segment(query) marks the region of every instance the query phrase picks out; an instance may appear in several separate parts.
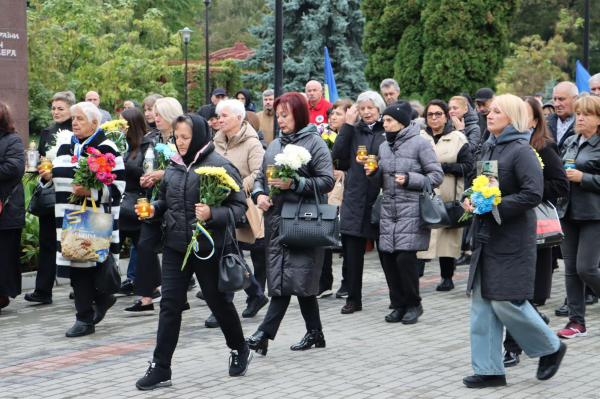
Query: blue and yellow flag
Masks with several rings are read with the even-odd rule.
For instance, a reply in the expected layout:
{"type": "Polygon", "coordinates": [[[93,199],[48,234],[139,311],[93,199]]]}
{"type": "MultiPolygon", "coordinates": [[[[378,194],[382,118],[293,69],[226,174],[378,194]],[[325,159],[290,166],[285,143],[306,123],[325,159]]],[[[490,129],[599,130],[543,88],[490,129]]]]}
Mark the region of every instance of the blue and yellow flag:
{"type": "Polygon", "coordinates": [[[577,60],[576,65],[576,85],[580,93],[585,91],[589,92],[590,90],[589,84],[590,74],[580,62],[581,61],[577,60]]]}
{"type": "Polygon", "coordinates": [[[338,99],[338,94],[334,76],[329,55],[327,47],[325,47],[324,50],[324,98],[331,103],[335,103],[338,99]]]}

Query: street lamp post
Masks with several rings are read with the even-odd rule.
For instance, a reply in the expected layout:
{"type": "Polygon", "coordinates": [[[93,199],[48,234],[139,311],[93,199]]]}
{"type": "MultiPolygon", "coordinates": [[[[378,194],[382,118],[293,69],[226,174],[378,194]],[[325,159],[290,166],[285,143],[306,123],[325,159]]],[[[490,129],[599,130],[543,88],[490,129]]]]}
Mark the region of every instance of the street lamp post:
{"type": "Polygon", "coordinates": [[[209,12],[210,8],[211,0],[204,0],[206,16],[205,19],[206,24],[205,27],[205,39],[206,43],[205,56],[206,67],[205,76],[205,94],[206,104],[210,104],[210,83],[209,78],[210,80],[209,71],[209,12]]]}
{"type": "Polygon", "coordinates": [[[590,28],[590,0],[585,0],[585,9],[584,32],[583,55],[583,65],[585,69],[589,71],[589,50],[590,28]]]}
{"type": "MultiPolygon", "coordinates": [[[[275,5],[275,48],[274,71],[274,93],[276,98],[283,94],[283,59],[284,61],[283,52],[283,0],[276,0],[275,5]]],[[[274,132],[278,131],[279,127],[277,122],[277,118],[274,118],[274,132]]]]}
{"type": "Polygon", "coordinates": [[[194,31],[187,27],[179,31],[182,35],[185,46],[185,67],[184,78],[185,86],[184,84],[185,94],[185,113],[189,112],[188,103],[188,45],[191,39],[191,35],[194,31]]]}

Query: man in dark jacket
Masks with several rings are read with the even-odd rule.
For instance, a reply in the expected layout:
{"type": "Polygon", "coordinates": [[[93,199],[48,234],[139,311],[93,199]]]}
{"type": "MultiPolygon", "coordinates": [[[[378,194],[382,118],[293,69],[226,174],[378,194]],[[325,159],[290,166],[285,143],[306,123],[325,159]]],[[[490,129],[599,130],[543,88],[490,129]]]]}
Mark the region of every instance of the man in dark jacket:
{"type": "Polygon", "coordinates": [[[490,111],[490,106],[492,102],[494,97],[494,93],[492,89],[488,88],[480,88],[476,93],[475,100],[479,112],[477,114],[479,120],[479,124],[481,135],[481,144],[485,143],[489,137],[489,132],[486,132],[487,128],[487,116],[490,111]]]}
{"type": "Polygon", "coordinates": [[[196,114],[203,117],[208,121],[210,119],[211,109],[211,105],[213,109],[219,102],[227,97],[225,90],[221,88],[218,88],[213,91],[211,98],[211,103],[203,106],[199,108],[196,114]]]}
{"type": "Polygon", "coordinates": [[[256,113],[256,105],[251,101],[252,99],[250,92],[246,89],[240,89],[236,94],[236,98],[244,104],[245,108],[246,111],[250,111],[256,113]]]}
{"type": "Polygon", "coordinates": [[[555,113],[550,115],[546,118],[550,132],[552,136],[558,144],[559,150],[561,150],[565,140],[574,134],[575,122],[576,116],[573,111],[573,107],[575,100],[579,93],[576,85],[570,82],[561,82],[554,87],[553,94],[555,113]]]}

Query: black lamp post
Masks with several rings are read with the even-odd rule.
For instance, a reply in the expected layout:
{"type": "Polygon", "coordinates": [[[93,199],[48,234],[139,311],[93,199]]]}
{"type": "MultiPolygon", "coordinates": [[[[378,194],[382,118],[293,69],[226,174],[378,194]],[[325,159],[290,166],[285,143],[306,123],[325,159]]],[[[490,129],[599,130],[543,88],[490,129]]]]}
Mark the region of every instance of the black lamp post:
{"type": "Polygon", "coordinates": [[[205,80],[205,92],[206,104],[210,104],[210,83],[209,78],[210,80],[209,73],[209,12],[210,8],[211,0],[204,0],[206,16],[205,19],[206,24],[205,29],[205,35],[206,47],[205,54],[206,52],[205,59],[206,63],[205,80]]]}
{"type": "MultiPolygon", "coordinates": [[[[275,5],[275,48],[274,71],[274,93],[276,98],[283,94],[283,63],[284,59],[283,54],[283,0],[276,0],[275,5]]],[[[278,131],[279,127],[277,122],[277,118],[274,118],[274,132],[278,131]]]]}
{"type": "Polygon", "coordinates": [[[584,32],[583,55],[583,65],[585,69],[589,71],[589,50],[590,28],[590,0],[585,0],[585,9],[584,32]]]}
{"type": "Polygon", "coordinates": [[[186,113],[189,111],[188,104],[188,45],[191,39],[191,35],[194,31],[187,27],[179,31],[182,35],[185,46],[185,71],[184,76],[185,86],[184,84],[185,92],[185,108],[184,112],[186,113]]]}

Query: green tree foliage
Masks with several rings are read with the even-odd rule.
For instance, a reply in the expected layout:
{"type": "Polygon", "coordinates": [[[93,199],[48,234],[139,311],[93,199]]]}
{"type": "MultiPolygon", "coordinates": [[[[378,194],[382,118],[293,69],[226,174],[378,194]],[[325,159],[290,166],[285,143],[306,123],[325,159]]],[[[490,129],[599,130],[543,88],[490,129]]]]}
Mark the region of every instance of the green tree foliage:
{"type": "MultiPolygon", "coordinates": [[[[284,91],[304,91],[305,85],[311,79],[323,81],[324,71],[324,47],[327,46],[329,51],[338,91],[341,98],[348,97],[354,98],[367,87],[364,76],[364,68],[367,60],[360,48],[362,42],[364,21],[358,0],[285,0],[284,8],[284,91]]],[[[242,65],[258,72],[247,76],[247,81],[261,84],[265,87],[272,87],[274,80],[273,70],[275,34],[274,30],[275,22],[274,13],[264,16],[262,25],[251,28],[251,32],[261,41],[255,55],[242,65]]],[[[274,1],[270,0],[266,3],[270,10],[274,9],[274,1]]]]}
{"type": "Polygon", "coordinates": [[[163,84],[168,70],[168,61],[180,55],[180,39],[178,35],[171,35],[162,22],[163,14],[158,9],[148,9],[140,19],[134,16],[134,0],[117,0],[96,5],[87,0],[31,0],[28,12],[29,76],[30,108],[30,130],[35,132],[52,123],[49,107],[50,99],[55,92],[70,90],[75,92],[78,100],[83,100],[87,90],[96,90],[101,94],[103,107],[111,112],[129,98],[139,100],[151,93],[156,92],[166,95],[176,95],[172,83],[163,84]]]}
{"type": "Polygon", "coordinates": [[[498,93],[512,93],[518,95],[531,95],[542,90],[548,81],[556,81],[569,80],[569,75],[561,69],[567,66],[569,61],[569,54],[576,49],[576,44],[564,41],[564,36],[582,26],[583,20],[572,17],[568,10],[564,9],[560,11],[560,18],[556,26],[554,36],[547,41],[543,40],[540,35],[527,36],[522,39],[519,45],[511,44],[513,54],[505,60],[505,65],[496,79],[498,93]]]}
{"type": "Polygon", "coordinates": [[[419,95],[426,99],[437,98],[446,99],[462,91],[472,92],[483,86],[493,86],[493,79],[501,68],[503,61],[509,50],[508,38],[510,25],[517,11],[518,0],[499,1],[487,0],[389,0],[364,0],[362,5],[366,20],[363,48],[368,57],[366,75],[371,87],[377,87],[383,79],[393,77],[400,83],[403,95],[407,97],[419,95]]]}

